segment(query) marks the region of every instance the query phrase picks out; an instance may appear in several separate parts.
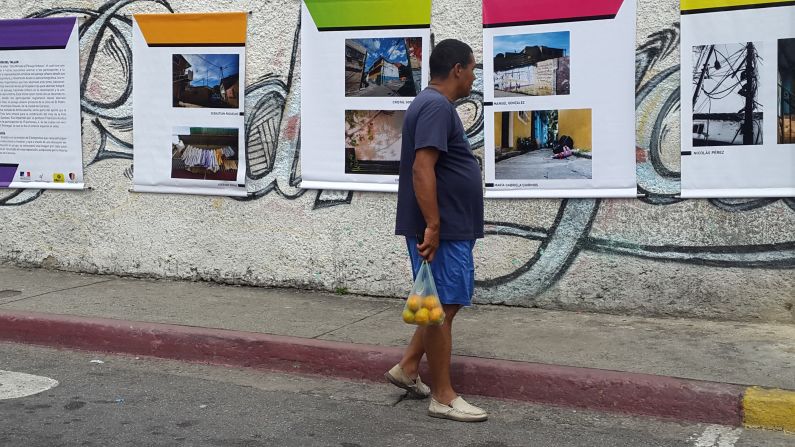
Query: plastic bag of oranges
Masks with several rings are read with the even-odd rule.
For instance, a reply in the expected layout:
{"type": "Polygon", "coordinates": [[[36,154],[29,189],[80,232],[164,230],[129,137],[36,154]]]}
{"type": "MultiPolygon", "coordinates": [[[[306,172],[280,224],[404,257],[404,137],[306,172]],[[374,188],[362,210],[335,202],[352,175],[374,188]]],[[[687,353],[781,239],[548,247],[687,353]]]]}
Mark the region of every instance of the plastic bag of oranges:
{"type": "Polygon", "coordinates": [[[443,324],[445,316],[435,285],[432,274],[430,264],[424,260],[418,272],[410,295],[406,300],[402,316],[405,323],[422,326],[443,324]]]}

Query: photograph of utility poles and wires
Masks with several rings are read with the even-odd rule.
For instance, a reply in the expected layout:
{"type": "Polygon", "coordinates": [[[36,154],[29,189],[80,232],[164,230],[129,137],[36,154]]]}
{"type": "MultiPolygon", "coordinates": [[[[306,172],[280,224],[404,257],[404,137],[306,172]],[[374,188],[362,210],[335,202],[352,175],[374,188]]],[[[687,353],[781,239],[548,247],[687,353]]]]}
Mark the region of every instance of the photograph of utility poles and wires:
{"type": "Polygon", "coordinates": [[[745,43],[707,45],[693,47],[692,56],[694,64],[693,69],[693,146],[758,145],[762,144],[762,127],[763,120],[762,105],[757,101],[760,88],[761,43],[749,42],[745,43]]]}
{"type": "Polygon", "coordinates": [[[173,54],[172,59],[173,94],[172,99],[173,107],[200,108],[239,108],[239,54],[173,54]]]}

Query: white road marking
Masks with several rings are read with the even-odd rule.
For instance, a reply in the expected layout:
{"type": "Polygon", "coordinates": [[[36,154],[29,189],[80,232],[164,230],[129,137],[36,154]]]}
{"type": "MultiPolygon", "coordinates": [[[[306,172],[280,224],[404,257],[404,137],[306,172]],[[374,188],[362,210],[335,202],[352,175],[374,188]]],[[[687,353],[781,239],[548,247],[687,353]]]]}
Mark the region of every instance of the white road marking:
{"type": "Polygon", "coordinates": [[[716,425],[712,425],[707,427],[700,437],[695,442],[694,447],[734,447],[742,432],[742,428],[734,428],[726,426],[716,425]]]}
{"type": "Polygon", "coordinates": [[[24,397],[37,394],[57,386],[59,382],[53,379],[46,377],[27,374],[23,373],[0,370],[0,400],[24,397]]]}

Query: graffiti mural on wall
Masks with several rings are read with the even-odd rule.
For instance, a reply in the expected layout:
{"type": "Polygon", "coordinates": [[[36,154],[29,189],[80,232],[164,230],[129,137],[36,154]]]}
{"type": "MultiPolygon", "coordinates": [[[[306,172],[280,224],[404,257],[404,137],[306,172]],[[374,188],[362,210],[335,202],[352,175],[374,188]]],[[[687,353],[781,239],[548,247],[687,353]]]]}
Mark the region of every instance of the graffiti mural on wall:
{"type": "MultiPolygon", "coordinates": [[[[515,304],[527,303],[532,297],[545,291],[562,278],[582,250],[657,261],[723,267],[786,269],[795,267],[795,241],[772,244],[715,246],[655,246],[634,244],[592,237],[591,230],[602,200],[561,200],[554,222],[549,228],[535,228],[512,222],[487,222],[487,235],[507,235],[541,242],[536,252],[527,253],[526,262],[507,275],[477,282],[483,297],[496,302],[506,285],[522,294],[506,294],[522,302],[500,299],[515,304]]],[[[83,14],[86,18],[80,25],[81,51],[83,55],[81,92],[84,127],[89,126],[97,135],[95,147],[85,148],[88,167],[109,159],[132,159],[131,49],[130,45],[131,23],[129,7],[143,3],[159,7],[164,12],[174,12],[168,0],[122,0],[108,2],[96,10],[83,8],[59,8],[37,11],[31,17],[83,14]],[[108,69],[118,81],[111,87],[101,82],[108,77],[108,69]],[[96,67],[102,67],[102,77],[95,73],[96,67]]],[[[679,26],[675,23],[652,34],[638,44],[636,53],[637,179],[641,200],[650,205],[665,206],[680,202],[678,154],[679,66],[669,62],[679,47],[679,26]]],[[[246,126],[249,197],[241,200],[256,200],[273,193],[290,200],[303,196],[307,191],[300,189],[300,125],[299,24],[293,37],[289,72],[286,79],[277,74],[266,74],[246,87],[246,126]]],[[[457,106],[474,149],[479,153],[484,145],[482,76],[479,76],[473,96],[458,102],[457,106]]],[[[717,212],[741,213],[773,205],[778,199],[710,200],[717,212]]],[[[354,194],[349,191],[317,191],[313,207],[317,209],[350,204],[354,194]]],[[[0,193],[0,206],[19,206],[29,204],[42,195],[43,190],[13,190],[0,193]]],[[[794,199],[782,199],[791,211],[795,211],[794,199]]],[[[131,167],[124,175],[132,178],[131,167]]]]}

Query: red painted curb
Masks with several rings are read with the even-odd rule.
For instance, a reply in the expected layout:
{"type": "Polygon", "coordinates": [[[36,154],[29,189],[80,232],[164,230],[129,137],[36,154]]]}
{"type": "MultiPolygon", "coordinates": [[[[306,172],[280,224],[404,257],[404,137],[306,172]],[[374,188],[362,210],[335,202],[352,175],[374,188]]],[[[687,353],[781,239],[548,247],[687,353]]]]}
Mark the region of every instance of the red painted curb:
{"type": "MultiPolygon", "coordinates": [[[[0,317],[0,340],[93,351],[130,354],[234,366],[251,367],[282,371],[325,375],[360,380],[383,381],[382,374],[400,359],[402,350],[398,348],[335,342],[237,331],[26,312],[1,312],[0,317]]],[[[744,390],[742,386],[642,374],[469,357],[453,356],[454,386],[461,393],[662,417],[693,421],[739,426],[742,422],[741,402],[744,390]]]]}

